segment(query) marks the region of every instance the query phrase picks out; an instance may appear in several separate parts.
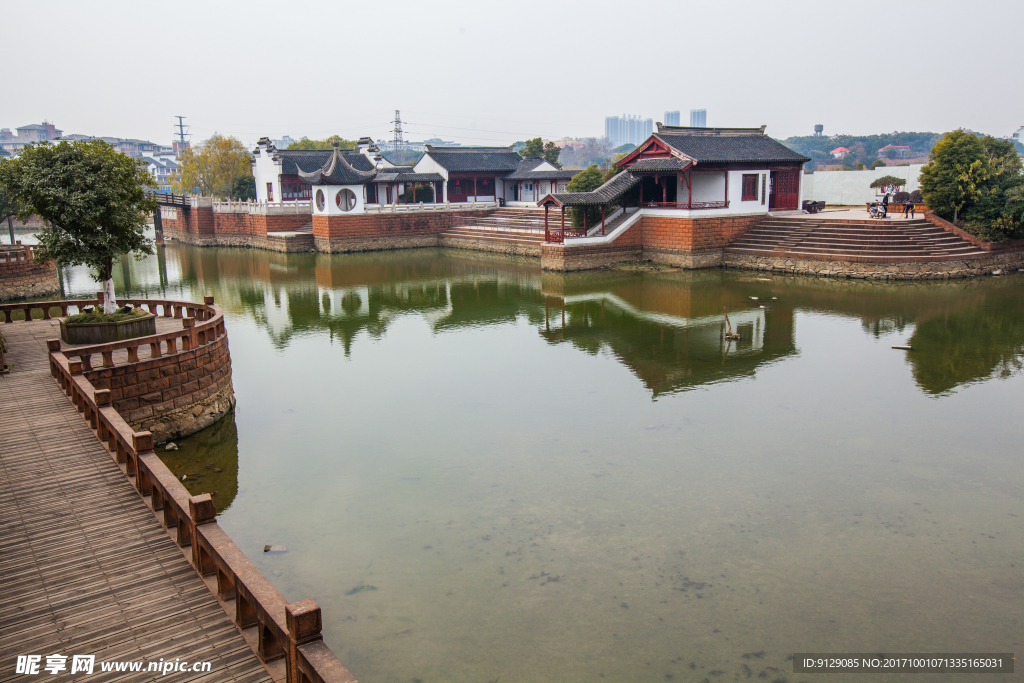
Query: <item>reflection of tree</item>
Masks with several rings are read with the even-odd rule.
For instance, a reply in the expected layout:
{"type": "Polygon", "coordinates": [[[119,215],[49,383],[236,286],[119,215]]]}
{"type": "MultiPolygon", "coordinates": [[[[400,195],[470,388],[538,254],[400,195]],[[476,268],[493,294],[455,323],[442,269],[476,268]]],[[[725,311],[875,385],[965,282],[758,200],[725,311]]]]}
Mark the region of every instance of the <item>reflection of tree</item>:
{"type": "Polygon", "coordinates": [[[914,349],[907,355],[917,383],[926,393],[937,395],[946,393],[958,386],[984,380],[994,376],[1004,378],[1021,371],[1024,366],[1024,307],[1015,293],[1007,292],[1005,296],[986,305],[968,306],[919,323],[910,343],[914,349]]]}
{"type": "Polygon", "coordinates": [[[225,512],[236,497],[238,488],[238,441],[234,410],[222,419],[205,429],[178,442],[178,451],[159,450],[158,454],[179,480],[185,476],[183,483],[191,495],[210,492],[219,514],[225,512]]]}

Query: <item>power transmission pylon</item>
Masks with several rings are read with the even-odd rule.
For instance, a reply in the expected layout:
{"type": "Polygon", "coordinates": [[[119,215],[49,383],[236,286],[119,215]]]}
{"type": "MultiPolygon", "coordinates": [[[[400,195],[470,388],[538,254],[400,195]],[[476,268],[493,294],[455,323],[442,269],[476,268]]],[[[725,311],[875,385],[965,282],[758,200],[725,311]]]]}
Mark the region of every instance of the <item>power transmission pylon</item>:
{"type": "Polygon", "coordinates": [[[393,131],[393,144],[396,151],[404,148],[404,144],[402,126],[402,122],[400,116],[400,110],[395,110],[395,118],[392,122],[394,126],[393,131]]]}
{"type": "Polygon", "coordinates": [[[175,127],[176,129],[176,133],[179,137],[180,144],[179,153],[187,148],[186,134],[186,130],[188,127],[183,124],[184,116],[176,116],[178,123],[175,127]]]}

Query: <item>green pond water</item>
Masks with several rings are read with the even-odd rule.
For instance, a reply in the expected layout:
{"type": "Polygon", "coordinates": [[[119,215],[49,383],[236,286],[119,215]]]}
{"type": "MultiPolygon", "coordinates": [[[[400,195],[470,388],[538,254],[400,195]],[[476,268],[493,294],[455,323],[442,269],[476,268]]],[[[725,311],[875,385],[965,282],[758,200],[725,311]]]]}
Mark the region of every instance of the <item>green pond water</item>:
{"type": "MultiPolygon", "coordinates": [[[[1022,467],[1024,323],[1021,275],[939,283],[874,283],[774,276],[732,271],[619,270],[567,275],[543,274],[535,261],[431,250],[332,256],[168,245],[143,261],[125,260],[116,271],[118,293],[194,299],[212,293],[226,312],[237,404],[236,413],[161,456],[194,492],[214,491],[222,526],[290,601],[311,597],[323,607],[325,640],[362,683],[470,682],[962,680],[963,676],[795,674],[788,658],[796,652],[1023,652],[1024,625],[1024,471],[1022,467]],[[722,341],[723,307],[742,339],[722,341]],[[285,545],[288,552],[263,554],[266,544],[285,545]]],[[[84,269],[63,273],[68,295],[97,290],[84,269]]],[[[1020,672],[984,680],[1021,680],[1020,672]]]]}

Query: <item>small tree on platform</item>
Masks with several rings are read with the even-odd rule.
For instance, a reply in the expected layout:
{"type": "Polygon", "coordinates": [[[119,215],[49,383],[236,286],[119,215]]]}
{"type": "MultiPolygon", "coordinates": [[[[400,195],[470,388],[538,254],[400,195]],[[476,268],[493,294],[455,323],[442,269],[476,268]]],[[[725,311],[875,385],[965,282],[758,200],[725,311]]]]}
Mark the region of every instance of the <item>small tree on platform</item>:
{"type": "Polygon", "coordinates": [[[872,189],[894,187],[902,187],[906,185],[906,179],[905,179],[890,175],[886,175],[876,179],[868,186],[872,189]]]}
{"type": "MultiPolygon", "coordinates": [[[[590,192],[601,186],[605,181],[604,175],[596,164],[592,164],[586,169],[574,175],[566,186],[566,192],[590,192]]],[[[575,227],[582,227],[584,223],[584,212],[586,212],[588,226],[593,227],[595,223],[600,221],[601,207],[593,206],[594,207],[576,208],[570,209],[572,216],[572,222],[575,227]]]]}
{"type": "Polygon", "coordinates": [[[62,267],[83,264],[93,268],[95,278],[102,283],[104,295],[103,313],[116,312],[116,301],[112,277],[113,264],[117,258],[130,253],[141,255],[153,253],[152,242],[142,233],[149,217],[157,208],[156,201],[147,194],[147,189],[157,187],[143,160],[129,158],[100,140],[50,143],[45,142],[26,148],[18,157],[0,164],[0,181],[19,204],[19,216],[26,218],[35,213],[44,221],[44,227],[38,234],[39,243],[35,257],[38,262],[54,261],[62,267]]]}

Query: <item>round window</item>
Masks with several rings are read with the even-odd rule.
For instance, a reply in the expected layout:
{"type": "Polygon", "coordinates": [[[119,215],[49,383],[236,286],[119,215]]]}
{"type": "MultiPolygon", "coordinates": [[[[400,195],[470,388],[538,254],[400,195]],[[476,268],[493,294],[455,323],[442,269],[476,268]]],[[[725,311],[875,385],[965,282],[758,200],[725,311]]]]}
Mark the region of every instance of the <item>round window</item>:
{"type": "Polygon", "coordinates": [[[325,207],[325,200],[323,192],[321,189],[318,189],[315,196],[317,210],[322,212],[325,207]]]}
{"type": "Polygon", "coordinates": [[[348,212],[355,208],[357,202],[355,194],[349,189],[346,188],[339,191],[336,195],[336,204],[341,211],[348,212]]]}

